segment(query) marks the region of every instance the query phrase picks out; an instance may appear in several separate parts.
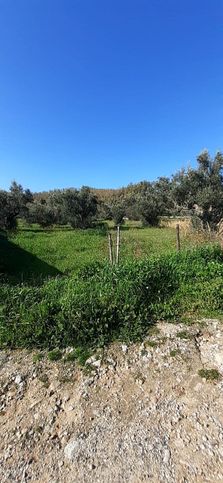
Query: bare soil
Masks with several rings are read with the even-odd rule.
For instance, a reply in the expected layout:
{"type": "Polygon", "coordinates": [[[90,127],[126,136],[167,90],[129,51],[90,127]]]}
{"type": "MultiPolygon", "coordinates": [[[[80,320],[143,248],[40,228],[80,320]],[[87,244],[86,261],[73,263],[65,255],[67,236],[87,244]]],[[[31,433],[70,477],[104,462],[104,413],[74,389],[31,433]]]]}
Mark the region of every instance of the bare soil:
{"type": "Polygon", "coordinates": [[[23,351],[0,351],[1,408],[0,417],[1,434],[0,447],[0,482],[25,482],[52,483],[91,482],[110,483],[129,482],[133,483],[150,482],[190,483],[223,482],[223,324],[216,320],[206,320],[189,326],[160,323],[157,330],[147,338],[143,344],[124,345],[117,343],[98,353],[90,360],[83,370],[73,362],[50,362],[46,356],[40,361],[33,362],[33,352],[23,351]],[[209,381],[198,372],[205,368],[204,374],[213,378],[209,381]]]}

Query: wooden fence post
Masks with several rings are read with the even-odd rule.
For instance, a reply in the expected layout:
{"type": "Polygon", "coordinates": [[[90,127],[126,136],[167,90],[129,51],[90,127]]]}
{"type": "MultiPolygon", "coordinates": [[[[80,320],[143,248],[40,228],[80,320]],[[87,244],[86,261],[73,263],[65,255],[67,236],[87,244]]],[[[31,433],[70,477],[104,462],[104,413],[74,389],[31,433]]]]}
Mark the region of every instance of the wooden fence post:
{"type": "Polygon", "coordinates": [[[120,240],[120,227],[118,224],[117,229],[117,236],[116,251],[116,262],[118,265],[119,261],[119,256],[120,240]]]}
{"type": "Polygon", "coordinates": [[[180,242],[180,226],[178,223],[176,226],[176,243],[177,251],[180,251],[181,247],[180,242]]]}
{"type": "Polygon", "coordinates": [[[108,233],[108,238],[109,254],[109,259],[112,266],[113,263],[113,258],[112,243],[112,238],[111,233],[108,233]]]}

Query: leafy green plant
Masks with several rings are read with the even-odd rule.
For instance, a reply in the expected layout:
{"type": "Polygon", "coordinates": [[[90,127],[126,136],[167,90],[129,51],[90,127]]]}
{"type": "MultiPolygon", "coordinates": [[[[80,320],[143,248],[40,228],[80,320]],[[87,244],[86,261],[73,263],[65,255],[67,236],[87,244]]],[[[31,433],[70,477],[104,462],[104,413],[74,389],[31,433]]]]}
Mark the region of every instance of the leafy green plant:
{"type": "Polygon", "coordinates": [[[75,362],[73,361],[77,360],[77,352],[75,350],[71,350],[73,351],[67,353],[64,358],[64,360],[63,358],[64,362],[75,362]]]}
{"type": "Polygon", "coordinates": [[[154,348],[158,347],[159,343],[158,345],[158,342],[154,341],[147,341],[146,343],[146,347],[147,346],[154,348]]]}
{"type": "Polygon", "coordinates": [[[42,353],[36,353],[38,354],[34,354],[33,357],[33,363],[34,363],[38,362],[44,358],[44,354],[42,353]]]}
{"type": "Polygon", "coordinates": [[[49,379],[47,375],[46,374],[43,374],[39,375],[39,381],[43,384],[45,388],[48,388],[50,385],[49,379]]]}
{"type": "Polygon", "coordinates": [[[57,361],[61,359],[62,357],[62,353],[59,349],[55,349],[51,351],[48,354],[48,359],[51,361],[57,361]]]}
{"type": "Polygon", "coordinates": [[[219,380],[221,376],[217,369],[200,369],[198,372],[199,376],[206,379],[206,380],[210,381],[214,381],[219,380]]]}
{"type": "Polygon", "coordinates": [[[188,331],[181,331],[177,332],[176,336],[181,339],[191,339],[192,336],[191,335],[188,331]]]}
{"type": "Polygon", "coordinates": [[[157,326],[153,325],[155,326],[151,326],[148,330],[148,334],[151,336],[156,336],[157,334],[157,337],[160,333],[160,330],[157,326]]]}
{"type": "Polygon", "coordinates": [[[176,356],[181,354],[181,353],[180,349],[174,349],[170,351],[170,356],[172,357],[176,357],[176,356]]]}
{"type": "Polygon", "coordinates": [[[80,365],[83,366],[85,365],[87,360],[91,355],[92,354],[91,350],[86,347],[77,347],[75,353],[76,351],[76,357],[80,365]]]}

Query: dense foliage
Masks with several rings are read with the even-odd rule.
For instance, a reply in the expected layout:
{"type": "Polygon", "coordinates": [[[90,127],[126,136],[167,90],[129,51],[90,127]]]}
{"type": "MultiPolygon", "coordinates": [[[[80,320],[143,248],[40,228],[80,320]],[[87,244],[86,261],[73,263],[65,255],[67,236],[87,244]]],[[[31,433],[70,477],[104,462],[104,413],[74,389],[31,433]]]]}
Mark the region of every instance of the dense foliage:
{"type": "Polygon", "coordinates": [[[152,226],[158,225],[161,216],[169,215],[189,215],[196,220],[200,221],[200,226],[204,228],[215,229],[223,216],[223,155],[219,151],[212,160],[209,153],[205,149],[197,158],[197,168],[192,168],[184,169],[172,176],[171,179],[163,177],[154,182],[144,181],[115,191],[109,190],[99,190],[95,192],[103,202],[107,209],[111,208],[115,219],[117,211],[116,207],[118,207],[118,214],[122,214],[130,219],[140,220],[145,224],[152,226]]]}
{"type": "Polygon", "coordinates": [[[24,347],[61,347],[69,345],[98,346],[117,338],[124,340],[134,340],[142,337],[153,322],[159,319],[178,319],[182,314],[191,315],[216,313],[223,314],[223,254],[219,247],[212,246],[198,249],[139,261],[130,261],[112,268],[106,264],[95,264],[85,268],[76,275],[68,277],[58,277],[48,281],[39,287],[24,285],[11,286],[7,284],[0,284],[0,328],[1,346],[24,347]]]}
{"type": "Polygon", "coordinates": [[[214,229],[223,217],[223,156],[219,151],[212,160],[208,152],[209,151],[204,151],[197,157],[198,167],[197,169],[189,169],[186,171],[182,170],[173,177],[173,198],[177,206],[178,210],[189,210],[190,213],[197,215],[205,226],[206,225],[214,229]]]}
{"type": "Polygon", "coordinates": [[[23,190],[22,186],[13,181],[9,192],[4,191],[0,191],[0,228],[7,230],[12,229],[16,227],[18,218],[24,219],[27,223],[31,224],[36,223],[43,227],[47,227],[58,224],[59,225],[69,224],[74,228],[86,228],[92,226],[92,224],[97,212],[97,197],[92,193],[88,187],[83,187],[79,190],[74,189],[58,190],[49,193],[47,197],[35,198],[29,190],[23,190]]]}
{"type": "Polygon", "coordinates": [[[20,185],[15,182],[14,181],[11,185],[9,192],[4,191],[0,189],[0,229],[11,230],[16,228],[18,215],[24,217],[27,215],[27,204],[33,200],[33,196],[30,190],[24,190],[21,185],[20,185]]]}
{"type": "Polygon", "coordinates": [[[0,228],[7,230],[16,228],[17,218],[22,218],[29,223],[37,223],[44,227],[68,224],[74,228],[86,228],[92,226],[96,219],[113,219],[116,224],[122,224],[125,218],[133,220],[140,220],[144,225],[157,226],[162,216],[168,215],[189,215],[200,221],[200,225],[204,228],[215,229],[223,216],[223,156],[219,151],[212,160],[207,150],[203,151],[197,158],[197,168],[182,170],[174,175],[170,179],[163,177],[154,182],[145,181],[117,190],[94,190],[84,186],[80,190],[74,189],[57,190],[46,193],[33,194],[28,190],[24,190],[21,185],[14,182],[11,187],[9,192],[0,191],[0,228]]]}

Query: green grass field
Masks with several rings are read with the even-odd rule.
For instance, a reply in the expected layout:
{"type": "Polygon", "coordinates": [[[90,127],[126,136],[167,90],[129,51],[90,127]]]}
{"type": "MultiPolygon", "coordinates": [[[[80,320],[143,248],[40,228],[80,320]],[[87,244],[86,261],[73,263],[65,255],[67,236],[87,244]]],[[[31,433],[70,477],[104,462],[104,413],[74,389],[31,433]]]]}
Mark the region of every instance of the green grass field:
{"type": "MultiPolygon", "coordinates": [[[[85,230],[75,230],[65,227],[46,230],[41,229],[37,226],[33,226],[29,228],[21,227],[16,234],[10,236],[7,240],[1,239],[0,246],[0,273],[4,273],[17,281],[25,281],[37,279],[41,280],[49,276],[54,276],[58,274],[72,274],[92,262],[101,262],[108,259],[108,247],[107,230],[110,229],[115,243],[116,232],[111,224],[104,227],[85,230]]],[[[121,228],[120,260],[135,259],[172,252],[176,250],[176,234],[174,228],[142,228],[139,223],[129,222],[121,228]]],[[[181,237],[182,248],[193,246],[196,242],[192,238],[185,237],[182,232],[181,237]]]]}
{"type": "MultiPolygon", "coordinates": [[[[108,261],[108,251],[107,228],[102,226],[89,230],[72,230],[66,227],[49,230],[42,230],[38,227],[22,227],[11,237],[0,235],[0,346],[52,348],[70,345],[84,349],[104,345],[115,339],[132,341],[142,338],[151,325],[158,320],[180,320],[184,317],[191,319],[204,316],[223,316],[223,253],[220,247],[213,244],[192,249],[205,241],[196,236],[181,236],[182,251],[176,252],[176,234],[174,228],[142,228],[137,224],[130,223],[121,229],[120,263],[111,267],[108,261]]],[[[116,233],[111,225],[110,227],[114,240],[116,233]]]]}

